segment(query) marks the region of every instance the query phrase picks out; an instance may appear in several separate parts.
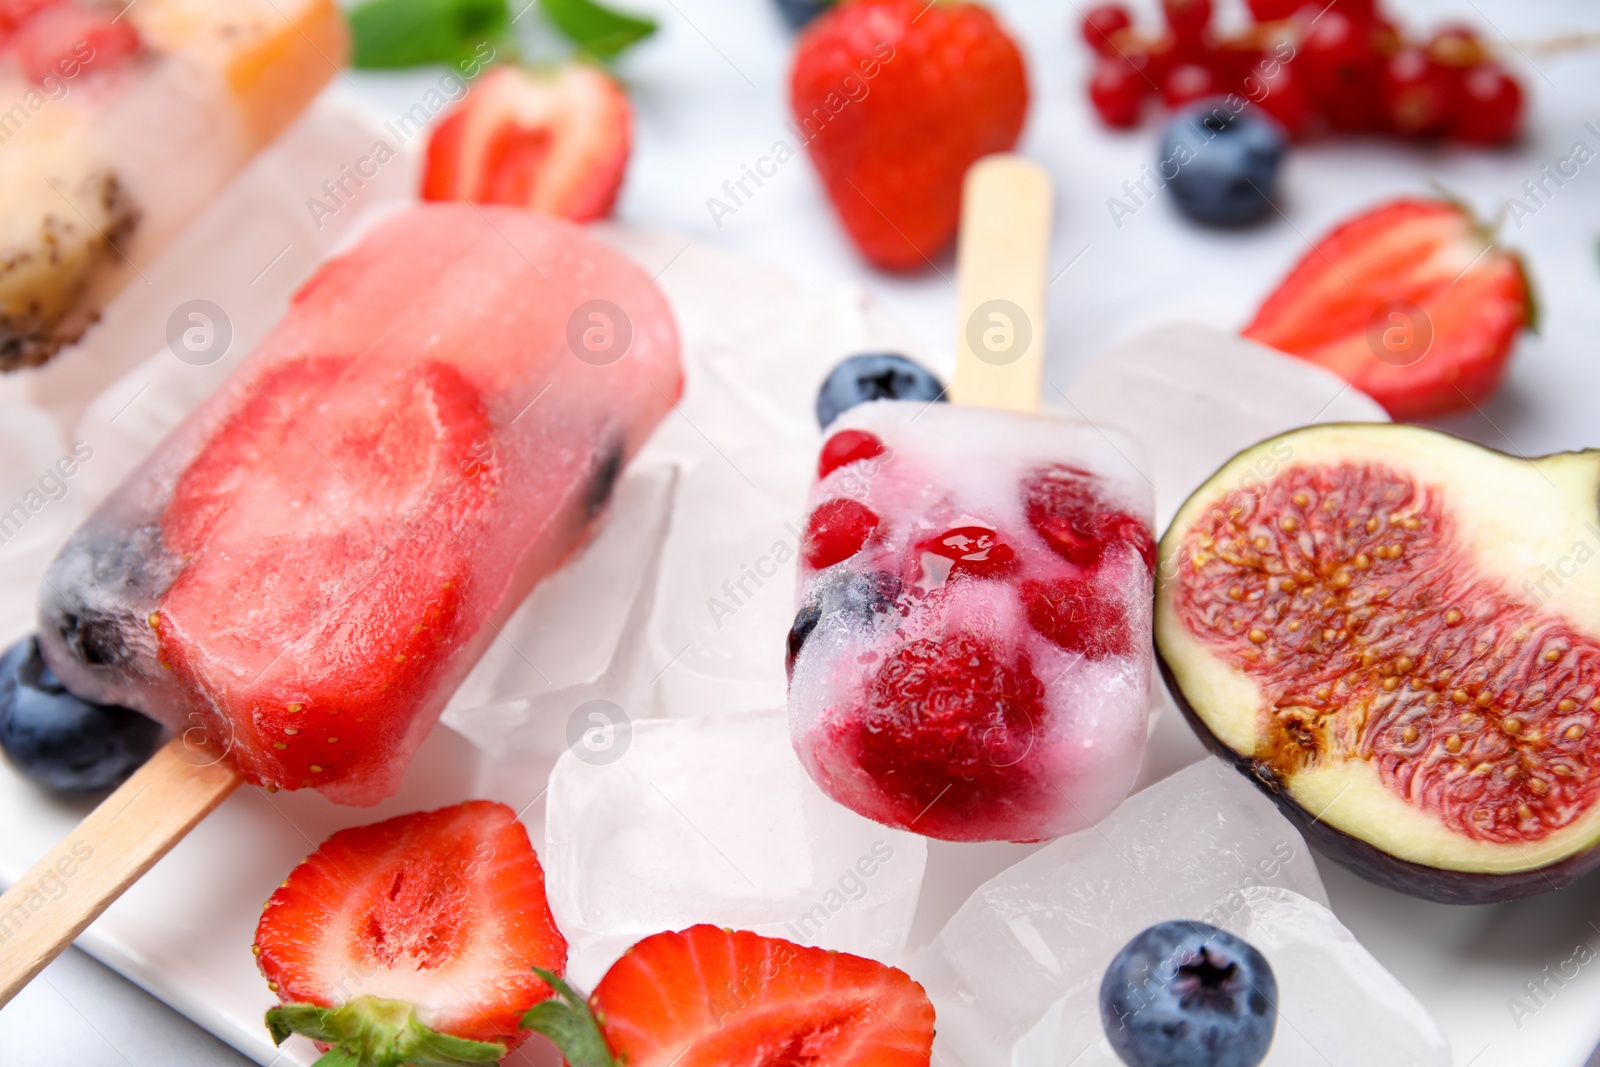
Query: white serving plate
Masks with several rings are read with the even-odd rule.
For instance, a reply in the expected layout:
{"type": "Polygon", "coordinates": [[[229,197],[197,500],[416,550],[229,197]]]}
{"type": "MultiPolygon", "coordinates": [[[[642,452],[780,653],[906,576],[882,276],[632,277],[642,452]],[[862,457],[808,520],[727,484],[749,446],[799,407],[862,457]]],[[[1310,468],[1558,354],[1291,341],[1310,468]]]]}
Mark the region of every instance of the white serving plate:
{"type": "MultiPolygon", "coordinates": [[[[182,238],[152,272],[151,291],[130,290],[90,341],[41,375],[0,381],[0,401],[33,404],[54,420],[65,439],[101,389],[112,389],[95,409],[108,441],[141,439],[140,418],[156,425],[199,395],[278,315],[295,283],[368,211],[406,196],[415,179],[410,156],[394,161],[351,208],[319,230],[310,225],[305,200],[376,128],[340,91],[325,99],[182,238]],[[177,299],[210,298],[228,309],[236,330],[235,348],[225,360],[188,377],[176,376],[163,350],[165,321],[177,299]]],[[[85,933],[79,945],[260,1063],[309,1065],[316,1052],[300,1038],[273,1049],[260,1018],[272,1001],[248,951],[259,907],[288,870],[332,830],[478,795],[503,800],[520,810],[537,847],[542,842],[541,759],[490,760],[458,733],[440,728],[419,752],[400,795],[374,809],[339,808],[312,794],[268,794],[247,787],[230,799],[85,933]]],[[[1592,877],[1563,892],[1512,905],[1455,908],[1415,901],[1365,883],[1327,861],[1319,865],[1339,917],[1434,1013],[1462,1065],[1582,1065],[1600,1038],[1600,967],[1583,966],[1559,988],[1544,975],[1572,958],[1580,944],[1600,948],[1600,878],[1592,877]],[[1541,981],[1551,990],[1535,1005],[1524,984],[1541,981]],[[1512,997],[1537,1009],[1514,1016],[1512,997]]],[[[829,344],[808,356],[825,366],[844,352],[876,342],[917,350],[850,288],[824,293],[690,241],[618,231],[613,237],[658,271],[684,325],[692,368],[698,345],[792,359],[773,340],[774,323],[748,311],[777,297],[794,301],[796,328],[825,331],[829,344]]],[[[0,640],[8,641],[31,627],[29,581],[77,516],[139,456],[129,448],[105,448],[57,507],[25,560],[0,561],[0,640]]],[[[67,832],[85,809],[49,801],[0,763],[0,881],[9,882],[67,832]]],[[[960,846],[934,842],[913,941],[925,941],[973,887],[1028,851],[1013,845],[960,846]]],[[[1200,756],[1200,748],[1181,721],[1169,714],[1157,725],[1142,781],[1156,781],[1200,756]]],[[[788,415],[810,403],[774,365],[771,411],[788,415]]],[[[923,300],[936,307],[946,292],[909,300],[896,282],[889,296],[911,314],[923,300]]],[[[919,321],[915,333],[941,332],[919,321]]],[[[676,444],[694,435],[679,426],[676,444]]]]}

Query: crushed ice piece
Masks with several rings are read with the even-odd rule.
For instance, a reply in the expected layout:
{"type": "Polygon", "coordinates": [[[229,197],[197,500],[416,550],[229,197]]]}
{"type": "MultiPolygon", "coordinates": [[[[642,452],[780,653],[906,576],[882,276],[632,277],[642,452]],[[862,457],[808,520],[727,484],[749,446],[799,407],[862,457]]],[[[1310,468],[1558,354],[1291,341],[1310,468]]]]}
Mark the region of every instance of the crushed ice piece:
{"type": "Polygon", "coordinates": [[[1096,988],[1110,960],[1133,935],[1157,922],[1176,917],[1204,920],[1226,928],[1250,905],[1244,891],[1255,885],[1290,889],[1325,907],[1327,900],[1312,857],[1299,833],[1254,786],[1219,760],[1210,757],[1132,796],[1100,824],[1052,843],[988,881],[973,894],[911,967],[927,987],[938,1011],[940,1041],[950,1056],[967,1067],[1002,1067],[1011,1063],[1016,1042],[1038,1027],[1059,1000],[1079,988],[1096,988]]]}
{"type": "Polygon", "coordinates": [[[580,988],[589,988],[627,947],[648,934],[708,922],[893,962],[901,954],[916,906],[926,858],[924,839],[876,825],[831,802],[812,784],[794,758],[782,710],[661,720],[624,724],[604,745],[576,745],[559,759],[549,781],[543,859],[551,908],[570,944],[569,975],[580,988]]]}
{"type": "MultiPolygon", "coordinates": [[[[1142,444],[1147,460],[1136,461],[1155,491],[1158,532],[1164,529],[1187,496],[1237,452],[1268,438],[1314,422],[1389,422],[1381,406],[1328,370],[1216,328],[1189,323],[1160,325],[1119,346],[1087,367],[1065,392],[1071,412],[1096,424],[1120,428],[1142,444]]],[[[1265,479],[1277,471],[1261,471],[1265,479]]]]}
{"type": "MultiPolygon", "coordinates": [[[[1255,884],[1239,890],[1242,905],[1219,917],[1217,924],[1249,942],[1267,958],[1279,987],[1278,1016],[1273,1043],[1261,1067],[1368,1067],[1377,1063],[1411,1067],[1450,1067],[1450,1047],[1427,1009],[1365,949],[1326,907],[1289,889],[1255,884]]],[[[1052,1006],[1043,1020],[1017,1043],[1011,1063],[1016,1067],[1123,1067],[1106,1038],[1098,1006],[1099,976],[1091,982],[1079,984],[1052,1006]]],[[[1188,918],[1174,911],[1167,919],[1188,918]]]]}

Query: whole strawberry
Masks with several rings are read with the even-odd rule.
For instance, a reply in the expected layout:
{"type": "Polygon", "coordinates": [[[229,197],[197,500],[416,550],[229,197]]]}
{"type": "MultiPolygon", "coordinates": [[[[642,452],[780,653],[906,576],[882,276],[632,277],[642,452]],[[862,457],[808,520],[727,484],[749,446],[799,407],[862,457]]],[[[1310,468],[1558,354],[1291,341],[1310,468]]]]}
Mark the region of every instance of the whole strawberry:
{"type": "Polygon", "coordinates": [[[799,41],[791,77],[791,101],[797,134],[803,139],[845,227],[864,255],[881,268],[903,270],[918,268],[948,245],[957,228],[962,177],[977,158],[1015,146],[1029,103],[1026,76],[1020,50],[985,7],[956,0],[847,0],[815,20],[799,41]]]}

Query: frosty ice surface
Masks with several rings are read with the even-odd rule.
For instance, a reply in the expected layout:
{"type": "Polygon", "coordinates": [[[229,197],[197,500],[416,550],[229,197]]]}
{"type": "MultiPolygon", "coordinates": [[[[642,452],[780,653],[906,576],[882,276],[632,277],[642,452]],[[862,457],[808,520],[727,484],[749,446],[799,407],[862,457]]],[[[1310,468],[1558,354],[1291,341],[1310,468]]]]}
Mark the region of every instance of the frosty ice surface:
{"type": "Polygon", "coordinates": [[[1158,532],[1164,528],[1183,500],[1221,465],[1244,448],[1298,426],[1319,422],[1389,421],[1378,403],[1320,367],[1211,327],[1185,323],[1163,325],[1122,344],[1086,368],[1066,392],[1072,410],[1098,425],[1121,429],[1138,441],[1147,460],[1138,464],[1154,486],[1158,532]]]}

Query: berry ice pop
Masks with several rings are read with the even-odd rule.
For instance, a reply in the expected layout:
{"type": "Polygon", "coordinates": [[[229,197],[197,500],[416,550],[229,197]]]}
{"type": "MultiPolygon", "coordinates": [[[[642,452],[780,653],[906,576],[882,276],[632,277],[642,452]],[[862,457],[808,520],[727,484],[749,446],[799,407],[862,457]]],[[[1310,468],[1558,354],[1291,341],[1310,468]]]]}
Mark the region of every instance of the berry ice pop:
{"type": "Polygon", "coordinates": [[[0,5],[0,255],[0,370],[42,363],[80,336],[106,300],[156,254],[253,155],[290,123],[336,72],[346,50],[345,23],[333,0],[143,0],[129,4],[79,0],[18,0],[0,5]]]}
{"type": "Polygon", "coordinates": [[[804,764],[826,792],[845,805],[885,824],[951,840],[1041,840],[1077,830],[1105,816],[1132,787],[1145,738],[1151,659],[1149,637],[1153,555],[1150,493],[1107,436],[1086,424],[1048,416],[908,401],[876,401],[853,408],[834,422],[822,450],[801,552],[799,608],[789,640],[791,737],[804,764]]]}
{"type": "Polygon", "coordinates": [[[621,468],[679,396],[682,382],[675,325],[665,300],[638,266],[569,224],[506,208],[430,204],[388,217],[349,252],[330,261],[298,292],[287,315],[216,393],[175,430],[74,535],[51,566],[42,590],[40,640],[45,658],[74,694],[145,711],[174,729],[208,737],[249,782],[285,789],[314,787],[341,803],[372,804],[390,794],[445,701],[528,590],[565,559],[595,524],[621,468]]]}

